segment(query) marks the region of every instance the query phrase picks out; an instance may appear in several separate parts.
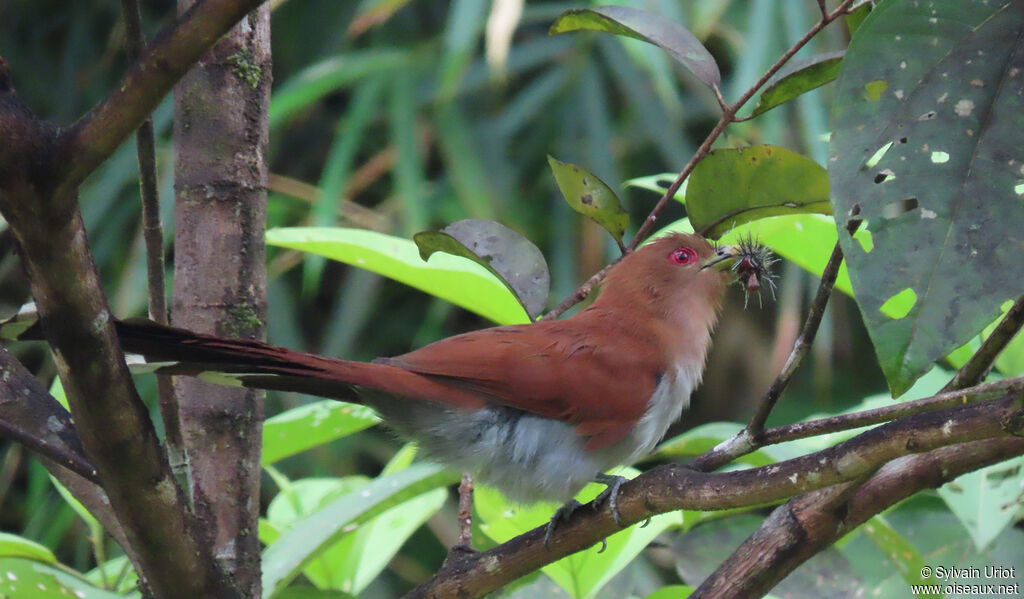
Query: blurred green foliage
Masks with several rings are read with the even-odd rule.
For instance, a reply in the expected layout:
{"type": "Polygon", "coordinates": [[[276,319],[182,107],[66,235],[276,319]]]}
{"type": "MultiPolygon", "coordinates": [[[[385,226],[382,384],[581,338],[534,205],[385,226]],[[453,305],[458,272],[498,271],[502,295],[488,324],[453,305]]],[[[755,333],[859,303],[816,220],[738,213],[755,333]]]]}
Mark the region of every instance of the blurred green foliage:
{"type": "MultiPolygon", "coordinates": [[[[344,226],[403,236],[466,218],[497,219],[538,244],[550,265],[554,304],[619,251],[610,236],[566,206],[548,166],[547,155],[582,165],[619,194],[634,224],[642,221],[658,196],[623,184],[627,179],[680,170],[719,116],[712,91],[657,48],[634,40],[593,33],[547,36],[555,17],[580,3],[528,2],[509,35],[487,21],[500,2],[415,0],[293,0],[273,3],[274,89],[271,111],[269,227],[344,226]]],[[[399,353],[435,339],[486,324],[484,319],[392,281],[290,247],[270,250],[268,336],[276,344],[359,360],[399,353]]],[[[116,0],[13,2],[0,3],[0,53],[10,64],[19,93],[40,116],[66,125],[114,88],[126,65],[116,0]]],[[[788,353],[816,279],[784,265],[778,301],[744,312],[739,292],[731,294],[701,393],[685,428],[704,422],[743,419],[788,353]]],[[[814,1],[651,0],[628,2],[687,26],[717,59],[725,98],[734,100],[813,22],[819,9],[814,1]]],[[[400,445],[388,435],[360,424],[337,434],[323,430],[322,439],[341,437],[295,456],[296,438],[265,439],[283,459],[268,470],[263,503],[276,506],[260,532],[268,538],[302,526],[300,515],[324,518],[315,508],[365,483],[358,475],[376,475],[400,445]],[[286,510],[288,499],[314,477],[336,478],[286,510]]],[[[141,315],[146,302],[134,145],[128,142],[86,182],[80,200],[101,273],[118,317],[141,315]]],[[[810,359],[772,418],[790,423],[817,412],[839,412],[886,388],[852,299],[836,296],[810,359]]],[[[60,561],[84,572],[95,565],[88,529],[53,489],[44,470],[17,448],[0,442],[0,527],[54,548],[60,561]]],[[[772,143],[826,163],[828,85],[728,129],[720,148],[772,143]]],[[[369,597],[390,597],[437,569],[454,527],[454,507],[448,502],[431,531],[415,531],[384,575],[369,584],[350,558],[351,577],[369,597]]],[[[604,592],[654,590],[700,568],[646,557],[628,562],[604,592]]],[[[167,250],[172,236],[173,145],[170,136],[170,104],[167,100],[155,114],[167,250]]],[[[8,311],[29,299],[8,231],[0,232],[0,307],[8,311]]],[[[797,58],[846,48],[848,34],[841,23],[824,30],[797,58]]],[[[143,3],[145,29],[151,36],[172,18],[174,3],[162,0],[143,3]]],[[[22,357],[46,377],[54,370],[39,348],[21,348],[22,357]]],[[[878,534],[869,539],[892,562],[902,539],[878,534]]],[[[270,414],[305,404],[309,398],[271,395],[270,414]]],[[[867,576],[865,565],[846,550],[854,580],[893,584],[867,576]]],[[[711,446],[732,433],[702,428],[701,446],[711,446]]],[[[658,224],[669,224],[686,213],[674,202],[658,224]]],[[[721,526],[749,532],[746,520],[721,519],[721,526]]],[[[276,582],[298,574],[298,565],[270,562],[285,569],[276,582]]],[[[430,471],[422,476],[440,486],[450,478],[430,471]]],[[[359,551],[365,541],[352,535],[341,540],[359,551]]],[[[153,380],[143,378],[139,384],[151,400],[153,380]]],[[[318,418],[319,407],[304,409],[301,416],[318,418]]],[[[400,499],[413,498],[420,489],[404,489],[400,499]]],[[[928,545],[943,547],[955,541],[944,537],[928,545]]],[[[287,430],[289,415],[270,430],[287,430]]],[[[906,565],[887,563],[887,575],[906,565]]],[[[491,504],[495,515],[513,509],[491,504]]],[[[329,559],[349,559],[335,548],[329,559]]],[[[313,573],[306,582],[330,578],[313,573]]],[[[769,451],[758,459],[781,459],[769,451]]],[[[388,506],[368,505],[367,514],[388,506]]]]}

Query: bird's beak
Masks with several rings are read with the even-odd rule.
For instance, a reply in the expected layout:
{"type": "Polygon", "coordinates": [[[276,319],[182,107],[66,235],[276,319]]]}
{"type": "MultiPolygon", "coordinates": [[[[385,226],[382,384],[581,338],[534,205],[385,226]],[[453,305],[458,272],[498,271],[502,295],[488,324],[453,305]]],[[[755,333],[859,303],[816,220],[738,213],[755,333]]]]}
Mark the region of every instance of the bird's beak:
{"type": "Polygon", "coordinates": [[[724,271],[730,269],[736,261],[739,254],[739,247],[731,245],[721,245],[716,247],[713,255],[705,259],[701,265],[701,270],[712,268],[719,271],[724,271]]]}

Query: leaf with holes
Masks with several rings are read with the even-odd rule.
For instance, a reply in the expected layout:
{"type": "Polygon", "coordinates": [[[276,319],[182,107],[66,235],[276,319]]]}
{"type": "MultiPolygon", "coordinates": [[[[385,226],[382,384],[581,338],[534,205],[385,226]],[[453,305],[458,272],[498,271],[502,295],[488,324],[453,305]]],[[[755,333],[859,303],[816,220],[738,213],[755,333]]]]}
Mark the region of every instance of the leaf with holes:
{"type": "Polygon", "coordinates": [[[709,87],[717,87],[721,78],[718,66],[710,53],[688,29],[660,15],[624,6],[599,6],[594,8],[569,10],[559,15],[548,32],[552,35],[581,30],[595,30],[633,38],[656,45],[682,64],[709,87]]]}
{"type": "Polygon", "coordinates": [[[615,192],[596,176],[577,165],[560,161],[548,155],[548,161],[560,190],[568,203],[574,210],[590,218],[609,231],[620,245],[630,216],[622,206],[615,192]]]}
{"type": "Polygon", "coordinates": [[[772,79],[761,94],[751,116],[756,116],[814,89],[833,81],[836,77],[845,51],[834,51],[820,54],[805,60],[795,61],[786,65],[772,79]]]}
{"type": "Polygon", "coordinates": [[[812,160],[780,147],[764,145],[713,151],[697,165],[689,179],[686,201],[687,211],[694,229],[708,237],[717,238],[733,227],[766,217],[786,214],[815,213],[827,214],[831,212],[828,180],[825,170],[812,160]]]}
{"type": "Polygon", "coordinates": [[[833,116],[829,170],[839,234],[860,308],[893,395],[901,394],[938,359],[965,343],[996,318],[1003,302],[1024,293],[1024,200],[1024,148],[1019,141],[1024,125],[1024,3],[1003,1],[995,3],[967,2],[934,3],[934,7],[903,2],[882,3],[866,19],[852,42],[841,67],[833,116]],[[865,220],[871,241],[865,245],[853,241],[842,221],[854,217],[865,220]],[[891,317],[881,312],[893,301],[904,301],[911,307],[891,317]]]}
{"type": "Polygon", "coordinates": [[[535,245],[520,234],[497,222],[477,219],[465,219],[450,224],[442,230],[417,233],[413,238],[425,262],[433,253],[438,251],[469,259],[484,267],[498,278],[514,295],[531,318],[536,318],[544,307],[549,293],[550,279],[548,268],[543,255],[535,245]]]}

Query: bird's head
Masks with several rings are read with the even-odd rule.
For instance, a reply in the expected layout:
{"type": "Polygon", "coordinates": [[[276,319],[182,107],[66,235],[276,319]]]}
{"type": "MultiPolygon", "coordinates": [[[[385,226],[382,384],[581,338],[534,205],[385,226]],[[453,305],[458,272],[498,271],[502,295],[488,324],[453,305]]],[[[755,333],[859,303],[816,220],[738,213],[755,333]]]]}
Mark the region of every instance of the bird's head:
{"type": "Polygon", "coordinates": [[[697,303],[711,308],[713,313],[719,307],[725,286],[735,276],[732,269],[739,256],[738,247],[727,245],[714,246],[698,235],[678,233],[658,238],[625,257],[609,271],[598,302],[606,304],[625,304],[641,309],[646,305],[658,312],[674,312],[697,303]]]}

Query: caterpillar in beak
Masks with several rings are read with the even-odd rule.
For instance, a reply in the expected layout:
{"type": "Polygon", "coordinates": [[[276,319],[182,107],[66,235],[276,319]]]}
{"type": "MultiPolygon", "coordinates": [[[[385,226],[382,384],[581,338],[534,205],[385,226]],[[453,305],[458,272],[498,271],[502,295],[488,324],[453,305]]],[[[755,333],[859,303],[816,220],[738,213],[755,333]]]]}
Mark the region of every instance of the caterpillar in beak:
{"type": "Polygon", "coordinates": [[[734,254],[735,260],[731,268],[737,278],[737,282],[744,287],[745,293],[744,307],[746,307],[750,294],[756,292],[761,305],[761,286],[766,283],[771,292],[774,301],[776,286],[774,281],[775,277],[771,270],[771,266],[778,260],[769,248],[758,243],[749,233],[746,237],[741,237],[734,247],[734,254]]]}

